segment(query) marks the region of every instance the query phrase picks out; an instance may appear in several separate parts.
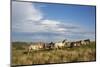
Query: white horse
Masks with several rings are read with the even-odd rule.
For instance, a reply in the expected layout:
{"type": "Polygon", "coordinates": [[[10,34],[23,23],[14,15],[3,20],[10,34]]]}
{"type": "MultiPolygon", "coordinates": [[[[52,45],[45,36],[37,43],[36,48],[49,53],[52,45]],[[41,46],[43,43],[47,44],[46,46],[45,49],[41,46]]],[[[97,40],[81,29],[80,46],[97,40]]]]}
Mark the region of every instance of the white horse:
{"type": "Polygon", "coordinates": [[[55,43],[54,47],[57,49],[58,48],[63,48],[65,46],[66,42],[66,40],[61,41],[63,42],[59,42],[55,43]]]}
{"type": "Polygon", "coordinates": [[[31,44],[28,48],[28,52],[31,52],[32,50],[36,50],[34,51],[38,50],[43,49],[45,45],[45,44],[40,42],[40,43],[35,44],[31,44]]]}

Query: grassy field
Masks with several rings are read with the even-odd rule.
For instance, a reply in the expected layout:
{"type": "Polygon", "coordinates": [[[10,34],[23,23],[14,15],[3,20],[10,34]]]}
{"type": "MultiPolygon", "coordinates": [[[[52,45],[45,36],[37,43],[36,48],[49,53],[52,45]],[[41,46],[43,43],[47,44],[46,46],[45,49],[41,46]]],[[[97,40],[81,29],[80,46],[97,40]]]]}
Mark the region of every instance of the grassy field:
{"type": "Polygon", "coordinates": [[[26,65],[37,64],[41,64],[56,63],[68,62],[72,62],[87,61],[95,61],[96,59],[96,47],[95,42],[91,42],[91,44],[83,46],[70,48],[66,48],[66,47],[62,49],[59,49],[55,50],[57,49],[48,50],[34,51],[32,53],[28,54],[27,51],[27,47],[28,47],[27,43],[15,42],[17,43],[12,43],[12,65],[26,65]]]}

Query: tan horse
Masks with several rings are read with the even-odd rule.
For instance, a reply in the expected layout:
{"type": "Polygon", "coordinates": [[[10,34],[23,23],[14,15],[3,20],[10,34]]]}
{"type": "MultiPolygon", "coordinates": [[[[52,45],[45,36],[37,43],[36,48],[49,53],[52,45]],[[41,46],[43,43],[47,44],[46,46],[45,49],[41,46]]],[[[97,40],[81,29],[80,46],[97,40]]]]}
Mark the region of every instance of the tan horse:
{"type": "Polygon", "coordinates": [[[45,43],[39,42],[40,43],[32,44],[28,47],[28,52],[32,52],[34,50],[35,51],[43,49],[45,45],[45,43]]]}

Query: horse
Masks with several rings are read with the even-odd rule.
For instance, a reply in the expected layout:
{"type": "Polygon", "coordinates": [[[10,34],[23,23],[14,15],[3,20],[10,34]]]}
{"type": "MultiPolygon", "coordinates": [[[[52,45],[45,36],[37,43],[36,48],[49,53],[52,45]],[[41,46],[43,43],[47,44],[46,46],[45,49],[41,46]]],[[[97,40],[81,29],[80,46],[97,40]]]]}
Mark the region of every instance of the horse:
{"type": "Polygon", "coordinates": [[[81,43],[82,45],[86,45],[90,44],[90,39],[84,39],[86,40],[82,40],[81,43]]]}
{"type": "Polygon", "coordinates": [[[58,49],[59,48],[63,48],[65,46],[66,42],[66,40],[61,41],[63,42],[58,42],[54,44],[54,48],[58,49]]]}
{"type": "Polygon", "coordinates": [[[83,40],[81,40],[81,45],[86,45],[86,42],[83,40]]]}
{"type": "Polygon", "coordinates": [[[76,42],[71,42],[70,44],[70,48],[75,47],[76,46],[76,42]]]}
{"type": "Polygon", "coordinates": [[[67,42],[66,45],[66,47],[70,47],[71,43],[72,42],[67,42]]]}
{"type": "Polygon", "coordinates": [[[52,42],[48,43],[45,44],[45,49],[52,49],[54,47],[54,43],[52,42]]]}
{"type": "Polygon", "coordinates": [[[35,51],[43,49],[45,47],[45,43],[39,42],[40,43],[31,44],[28,48],[28,52],[32,52],[33,49],[35,51]]]}
{"type": "Polygon", "coordinates": [[[70,42],[70,48],[74,47],[78,47],[81,46],[81,41],[76,41],[74,42],[70,42]]]}
{"type": "Polygon", "coordinates": [[[86,42],[86,45],[90,44],[90,39],[87,39],[83,41],[86,42]]]}
{"type": "Polygon", "coordinates": [[[81,41],[76,41],[76,46],[79,46],[77,47],[81,46],[81,41]]]}

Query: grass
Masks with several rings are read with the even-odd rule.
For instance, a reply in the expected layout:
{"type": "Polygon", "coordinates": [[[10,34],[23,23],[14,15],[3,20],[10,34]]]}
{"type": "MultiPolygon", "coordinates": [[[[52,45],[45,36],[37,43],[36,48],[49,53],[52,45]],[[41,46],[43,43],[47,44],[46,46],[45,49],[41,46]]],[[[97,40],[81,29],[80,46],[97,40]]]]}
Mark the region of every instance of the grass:
{"type": "Polygon", "coordinates": [[[12,44],[12,65],[26,65],[37,64],[41,64],[56,63],[69,62],[73,62],[88,61],[95,61],[96,59],[96,47],[95,42],[92,42],[91,44],[84,46],[70,48],[66,48],[66,47],[62,49],[56,49],[46,50],[36,51],[32,51],[32,53],[28,54],[27,51],[26,47],[27,49],[28,45],[20,44],[22,45],[17,45],[17,42],[16,44],[12,44]]]}

